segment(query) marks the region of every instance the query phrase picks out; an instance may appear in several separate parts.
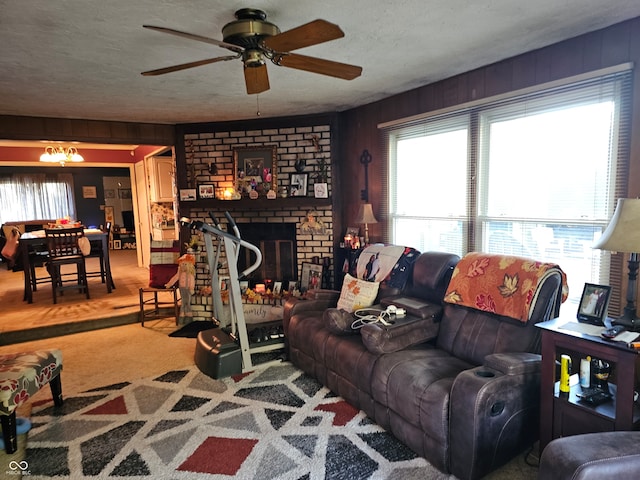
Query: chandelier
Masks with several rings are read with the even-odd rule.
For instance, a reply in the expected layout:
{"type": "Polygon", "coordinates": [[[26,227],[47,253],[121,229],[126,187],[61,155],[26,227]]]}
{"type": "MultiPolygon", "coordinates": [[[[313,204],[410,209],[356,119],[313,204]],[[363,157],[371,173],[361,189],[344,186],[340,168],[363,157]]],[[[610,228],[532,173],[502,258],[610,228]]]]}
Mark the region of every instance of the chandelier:
{"type": "Polygon", "coordinates": [[[66,149],[61,146],[47,146],[44,153],[40,157],[40,162],[54,163],[58,163],[62,166],[69,162],[75,163],[84,161],[84,158],[80,155],[75,147],[69,147],[66,149]]]}

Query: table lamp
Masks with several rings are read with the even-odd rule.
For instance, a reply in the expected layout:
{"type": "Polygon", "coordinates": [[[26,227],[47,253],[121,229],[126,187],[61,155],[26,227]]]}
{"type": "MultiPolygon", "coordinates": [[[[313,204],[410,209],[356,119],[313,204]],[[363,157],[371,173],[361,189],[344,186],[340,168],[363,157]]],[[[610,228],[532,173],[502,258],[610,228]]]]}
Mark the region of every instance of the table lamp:
{"type": "Polygon", "coordinates": [[[629,272],[626,299],[627,303],[625,307],[623,316],[613,320],[614,324],[625,326],[628,330],[640,330],[640,320],[636,315],[636,303],[637,279],[639,263],[640,241],[640,199],[619,199],[612,219],[601,237],[593,247],[599,249],[630,254],[628,265],[629,272]]]}
{"type": "Polygon", "coordinates": [[[365,233],[364,240],[365,246],[369,244],[368,225],[370,223],[377,223],[377,220],[374,215],[372,209],[372,205],[369,203],[365,203],[360,206],[358,214],[355,220],[356,223],[365,225],[365,233]]]}

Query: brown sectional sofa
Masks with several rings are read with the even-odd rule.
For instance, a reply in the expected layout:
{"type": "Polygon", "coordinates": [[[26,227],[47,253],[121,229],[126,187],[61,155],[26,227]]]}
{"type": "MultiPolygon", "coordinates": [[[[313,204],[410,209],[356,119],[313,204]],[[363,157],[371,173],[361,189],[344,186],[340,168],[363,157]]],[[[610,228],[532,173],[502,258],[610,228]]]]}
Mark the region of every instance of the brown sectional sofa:
{"type": "Polygon", "coordinates": [[[513,458],[537,440],[540,372],[539,333],[533,324],[558,316],[562,286],[561,274],[551,275],[539,287],[537,300],[529,321],[524,323],[488,312],[443,302],[444,294],[459,258],[447,253],[428,252],[420,255],[414,263],[409,282],[401,291],[381,288],[379,295],[380,308],[384,310],[388,304],[406,308],[410,315],[391,326],[371,323],[355,333],[348,327],[354,316],[335,309],[340,291],[319,291],[305,299],[292,299],[284,306],[284,330],[290,361],[359,409],[443,472],[449,472],[462,480],[480,478],[513,458]],[[342,317],[345,329],[335,328],[342,317]]]}

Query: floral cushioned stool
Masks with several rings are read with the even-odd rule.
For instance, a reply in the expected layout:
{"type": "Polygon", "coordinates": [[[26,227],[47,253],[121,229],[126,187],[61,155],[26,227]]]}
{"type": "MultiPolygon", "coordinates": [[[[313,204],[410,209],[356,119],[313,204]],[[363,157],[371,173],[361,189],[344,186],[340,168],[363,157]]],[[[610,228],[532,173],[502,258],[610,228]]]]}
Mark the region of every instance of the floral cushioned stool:
{"type": "Polygon", "coordinates": [[[62,354],[61,350],[53,349],[4,355],[0,355],[0,417],[6,454],[11,454],[17,450],[16,409],[25,402],[49,382],[55,406],[61,406],[63,402],[60,374],[62,367],[62,354]]]}

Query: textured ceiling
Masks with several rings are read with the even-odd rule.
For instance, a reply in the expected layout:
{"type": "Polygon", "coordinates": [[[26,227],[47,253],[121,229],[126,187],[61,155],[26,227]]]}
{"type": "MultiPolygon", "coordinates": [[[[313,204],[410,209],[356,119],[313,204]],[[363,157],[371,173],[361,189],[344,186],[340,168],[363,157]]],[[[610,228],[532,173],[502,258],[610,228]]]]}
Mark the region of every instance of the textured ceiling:
{"type": "Polygon", "coordinates": [[[255,118],[258,107],[263,117],[319,113],[345,110],[625,20],[640,15],[640,0],[402,0],[390,1],[298,0],[257,0],[246,2],[223,0],[21,0],[0,0],[0,114],[163,123],[184,123],[232,120],[255,118]],[[246,95],[241,60],[228,61],[156,77],[141,77],[142,71],[230,54],[217,46],[142,29],[143,24],[163,26],[222,40],[221,28],[234,18],[235,10],[247,7],[265,9],[269,19],[284,31],[318,18],[338,24],[346,34],[344,38],[296,51],[302,54],[363,66],[363,75],[352,82],[268,64],[271,90],[259,95],[246,95]]]}

